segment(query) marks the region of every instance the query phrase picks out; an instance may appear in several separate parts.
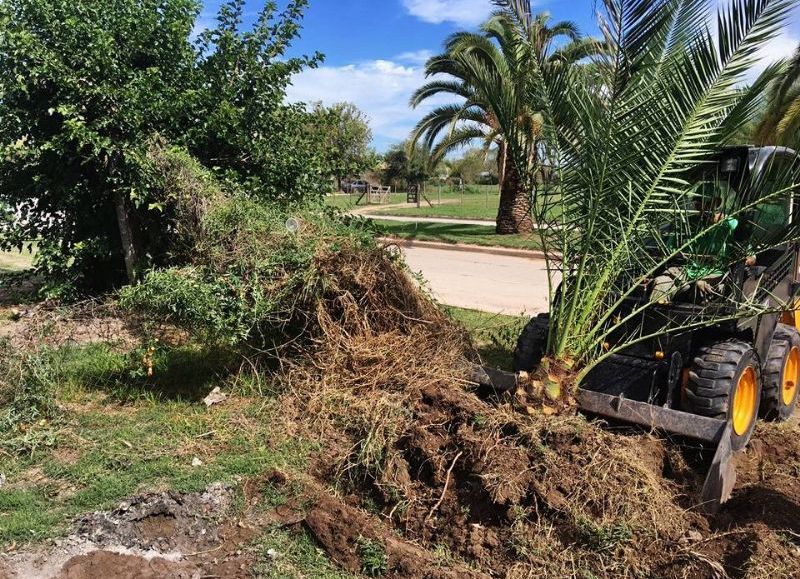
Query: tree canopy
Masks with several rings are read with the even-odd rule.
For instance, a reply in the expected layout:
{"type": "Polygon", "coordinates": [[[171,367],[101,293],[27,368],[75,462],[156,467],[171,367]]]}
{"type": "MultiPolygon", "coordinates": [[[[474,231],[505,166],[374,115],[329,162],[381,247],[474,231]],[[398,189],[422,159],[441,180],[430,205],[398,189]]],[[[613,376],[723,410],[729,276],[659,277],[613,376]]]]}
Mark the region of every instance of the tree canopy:
{"type": "Polygon", "coordinates": [[[306,129],[312,120],[303,105],[284,105],[285,90],[293,74],[319,63],[321,55],[290,58],[286,52],[299,32],[306,0],[293,1],[280,13],[273,2],[266,3],[252,29],[243,29],[244,0],[230,0],[220,8],[217,25],[193,38],[201,4],[192,0],[0,0],[0,169],[0,201],[15,209],[19,218],[2,221],[1,248],[19,247],[24,241],[39,240],[37,264],[53,284],[99,288],[135,277],[141,268],[168,260],[164,238],[169,235],[160,181],[154,178],[148,153],[155,139],[186,150],[225,185],[250,195],[283,203],[324,192],[329,186],[329,173],[317,133],[306,129]]]}
{"type": "Polygon", "coordinates": [[[315,130],[319,131],[325,155],[326,165],[332,176],[337,182],[337,186],[341,190],[342,180],[351,177],[358,176],[376,166],[378,156],[370,147],[372,140],[372,133],[368,118],[353,103],[341,102],[325,108],[320,102],[313,105],[314,124],[315,130]]]}

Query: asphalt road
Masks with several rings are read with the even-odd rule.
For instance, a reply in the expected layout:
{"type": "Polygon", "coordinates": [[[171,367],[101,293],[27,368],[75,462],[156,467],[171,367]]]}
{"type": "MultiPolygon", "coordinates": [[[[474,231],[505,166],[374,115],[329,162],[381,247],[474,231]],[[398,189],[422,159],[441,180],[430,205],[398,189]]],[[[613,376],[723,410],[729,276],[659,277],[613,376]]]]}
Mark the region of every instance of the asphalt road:
{"type": "Polygon", "coordinates": [[[544,260],[525,256],[510,256],[458,250],[411,247],[402,247],[407,262],[411,269],[422,274],[436,298],[441,302],[448,305],[510,315],[531,315],[547,310],[548,291],[546,270],[544,260]]]}

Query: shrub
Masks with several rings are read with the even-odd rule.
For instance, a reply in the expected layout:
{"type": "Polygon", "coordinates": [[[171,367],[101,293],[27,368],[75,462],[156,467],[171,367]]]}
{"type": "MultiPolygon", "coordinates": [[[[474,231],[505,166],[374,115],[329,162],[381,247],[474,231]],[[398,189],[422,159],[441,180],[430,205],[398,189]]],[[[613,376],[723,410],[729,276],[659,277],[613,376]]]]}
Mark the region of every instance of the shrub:
{"type": "Polygon", "coordinates": [[[370,233],[355,225],[349,224],[322,208],[303,208],[291,213],[251,200],[238,197],[217,202],[203,215],[191,241],[193,251],[188,265],[149,272],[141,284],[124,288],[120,294],[120,303],[125,308],[145,316],[166,320],[184,327],[199,337],[233,346],[247,344],[260,350],[274,348],[309,333],[310,327],[319,323],[317,312],[319,301],[331,287],[331,272],[349,255],[356,262],[376,249],[370,233]],[[299,231],[290,231],[286,224],[291,216],[299,225],[299,231]]]}

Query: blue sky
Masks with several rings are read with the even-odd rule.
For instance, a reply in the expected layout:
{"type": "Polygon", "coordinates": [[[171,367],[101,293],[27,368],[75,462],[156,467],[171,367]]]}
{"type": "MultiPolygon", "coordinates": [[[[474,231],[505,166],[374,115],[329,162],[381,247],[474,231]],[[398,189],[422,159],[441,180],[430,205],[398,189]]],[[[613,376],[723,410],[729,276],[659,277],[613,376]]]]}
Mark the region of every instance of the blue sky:
{"type": "MultiPolygon", "coordinates": [[[[296,77],[288,95],[291,101],[322,101],[327,104],[342,101],[354,102],[369,116],[375,138],[374,144],[380,152],[406,137],[416,122],[429,108],[411,110],[407,103],[412,92],[424,82],[423,65],[427,57],[439,51],[445,38],[456,30],[476,27],[492,10],[491,0],[310,0],[301,39],[295,43],[294,53],[312,53],[318,50],[326,55],[325,64],[318,69],[307,71],[296,77]]],[[[533,3],[536,10],[550,12],[555,20],[573,20],[587,34],[596,34],[594,0],[542,0],[533,3]]],[[[800,0],[791,24],[763,52],[761,66],[791,54],[800,41],[800,0]]],[[[213,21],[220,0],[207,0],[199,25],[203,26],[213,21]]],[[[254,19],[264,0],[248,0],[248,19],[254,19]]],[[[722,3],[726,0],[709,0],[722,3]]]]}

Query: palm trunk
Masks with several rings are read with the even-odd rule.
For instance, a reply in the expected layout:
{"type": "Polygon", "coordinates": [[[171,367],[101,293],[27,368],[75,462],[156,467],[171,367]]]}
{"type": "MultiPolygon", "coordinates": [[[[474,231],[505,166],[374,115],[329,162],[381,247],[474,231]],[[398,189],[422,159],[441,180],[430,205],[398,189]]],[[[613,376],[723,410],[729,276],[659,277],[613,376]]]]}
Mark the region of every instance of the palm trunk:
{"type": "Polygon", "coordinates": [[[512,159],[511,160],[503,150],[502,154],[503,163],[502,179],[500,183],[500,203],[496,225],[496,233],[503,234],[532,233],[533,229],[533,223],[531,213],[531,202],[529,193],[524,188],[512,159]]]}
{"type": "Polygon", "coordinates": [[[135,242],[134,233],[131,221],[128,204],[124,195],[121,191],[115,191],[113,197],[120,235],[127,275],[129,283],[133,284],[136,280],[139,257],[135,242]]]}

